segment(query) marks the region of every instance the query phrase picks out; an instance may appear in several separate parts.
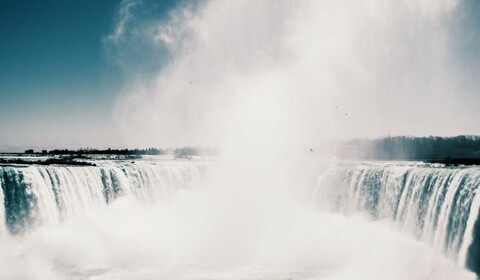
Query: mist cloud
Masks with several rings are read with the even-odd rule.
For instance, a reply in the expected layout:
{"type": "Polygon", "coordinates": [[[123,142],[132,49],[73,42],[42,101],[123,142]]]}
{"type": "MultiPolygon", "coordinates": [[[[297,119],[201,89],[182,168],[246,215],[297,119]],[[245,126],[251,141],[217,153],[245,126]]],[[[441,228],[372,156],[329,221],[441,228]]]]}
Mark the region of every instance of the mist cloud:
{"type": "Polygon", "coordinates": [[[122,43],[117,41],[117,51],[132,52],[132,45],[149,46],[143,55],[153,60],[162,56],[162,63],[147,75],[133,75],[118,103],[117,110],[118,119],[129,142],[135,145],[213,145],[239,151],[257,146],[278,150],[286,147],[310,145],[329,138],[368,137],[390,134],[436,134],[447,135],[466,132],[477,133],[468,121],[471,116],[462,110],[462,89],[458,71],[453,71],[455,64],[449,26],[453,14],[459,6],[455,0],[405,1],[302,1],[284,0],[241,1],[214,0],[183,3],[170,12],[167,19],[130,14],[136,24],[128,26],[136,31],[122,43]]]}

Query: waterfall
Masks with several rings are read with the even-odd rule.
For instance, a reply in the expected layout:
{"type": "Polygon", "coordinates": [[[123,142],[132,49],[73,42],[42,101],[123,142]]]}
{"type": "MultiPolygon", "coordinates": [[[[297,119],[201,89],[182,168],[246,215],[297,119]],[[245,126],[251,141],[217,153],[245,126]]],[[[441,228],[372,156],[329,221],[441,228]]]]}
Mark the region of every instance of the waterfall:
{"type": "Polygon", "coordinates": [[[158,162],[138,161],[134,163],[117,162],[104,162],[97,166],[39,166],[35,165],[25,166],[0,166],[0,198],[3,202],[0,206],[0,236],[10,233],[15,234],[22,233],[29,229],[43,225],[57,224],[67,217],[107,205],[119,197],[125,195],[131,195],[139,199],[150,201],[169,199],[177,190],[191,187],[199,182],[200,170],[200,163],[178,162],[173,163],[165,162],[158,162]]]}
{"type": "MultiPolygon", "coordinates": [[[[4,203],[0,203],[0,237],[5,235],[7,232],[5,216],[5,207],[4,203]]],[[[0,187],[0,201],[4,201],[4,198],[3,189],[4,188],[0,187]]],[[[3,176],[0,176],[0,183],[2,187],[3,185],[3,176]]]]}
{"type": "Polygon", "coordinates": [[[468,249],[473,240],[473,231],[480,205],[480,195],[478,190],[480,186],[480,167],[448,167],[441,165],[422,164],[390,163],[347,164],[337,164],[328,169],[320,176],[315,193],[315,202],[331,210],[349,214],[360,212],[366,213],[376,219],[387,219],[395,221],[397,226],[432,246],[436,250],[442,251],[448,256],[457,261],[459,265],[465,265],[468,258],[468,249]]]}

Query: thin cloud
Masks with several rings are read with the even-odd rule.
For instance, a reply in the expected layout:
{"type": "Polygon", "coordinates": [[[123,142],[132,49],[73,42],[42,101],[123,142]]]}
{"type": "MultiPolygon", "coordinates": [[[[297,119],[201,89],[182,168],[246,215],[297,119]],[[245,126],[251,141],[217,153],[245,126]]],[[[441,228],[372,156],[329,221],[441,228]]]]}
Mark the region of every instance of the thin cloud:
{"type": "Polygon", "coordinates": [[[142,2],[139,0],[123,0],[120,5],[118,12],[116,21],[112,30],[109,34],[104,37],[104,42],[110,43],[117,44],[125,39],[125,33],[127,32],[128,26],[133,17],[134,17],[133,12],[134,8],[141,5],[142,2]]]}

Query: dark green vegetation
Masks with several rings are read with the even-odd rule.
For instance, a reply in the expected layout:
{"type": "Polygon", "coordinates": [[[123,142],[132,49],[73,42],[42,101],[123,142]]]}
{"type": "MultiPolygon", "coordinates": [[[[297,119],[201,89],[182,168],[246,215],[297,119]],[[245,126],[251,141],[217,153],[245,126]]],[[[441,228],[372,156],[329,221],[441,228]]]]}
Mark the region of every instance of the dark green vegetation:
{"type": "Polygon", "coordinates": [[[181,148],[170,148],[166,149],[156,148],[134,149],[94,149],[90,148],[82,149],[56,149],[48,151],[43,149],[41,152],[36,152],[32,149],[25,150],[24,154],[41,155],[70,155],[78,157],[78,156],[91,155],[112,155],[131,156],[154,155],[173,155],[177,157],[185,157],[201,155],[214,155],[215,151],[209,148],[187,147],[181,148]]]}
{"type": "MultiPolygon", "coordinates": [[[[166,150],[162,149],[153,148],[139,149],[110,149],[112,148],[104,149],[97,149],[88,148],[84,149],[56,149],[48,151],[44,150],[39,154],[58,155],[161,155],[166,154],[166,150]]],[[[38,154],[40,153],[35,153],[34,149],[25,150],[25,154],[38,154]]]]}
{"type": "Polygon", "coordinates": [[[40,153],[32,149],[27,149],[23,154],[15,153],[5,153],[4,157],[0,156],[0,165],[30,165],[34,164],[41,165],[59,165],[82,166],[95,166],[94,160],[135,160],[147,155],[169,155],[178,158],[184,158],[189,159],[194,156],[205,155],[215,155],[215,150],[206,148],[185,147],[183,148],[178,148],[160,149],[156,148],[136,149],[93,149],[89,148],[85,149],[56,149],[48,151],[43,149],[40,153]]]}
{"type": "MultiPolygon", "coordinates": [[[[440,163],[450,165],[480,165],[480,136],[470,136],[438,137],[436,136],[424,137],[398,136],[390,137],[391,136],[375,139],[356,139],[340,142],[336,142],[324,145],[317,149],[321,151],[318,155],[343,159],[358,160],[408,160],[423,161],[433,163],[440,163]]],[[[189,158],[194,156],[207,155],[214,155],[218,152],[210,148],[188,147],[182,148],[173,148],[163,149],[157,148],[135,149],[90,149],[92,148],[72,150],[66,149],[44,150],[37,152],[31,149],[25,151],[25,154],[34,155],[39,155],[68,156],[78,158],[96,155],[112,156],[114,160],[116,155],[121,159],[128,159],[138,157],[145,155],[171,155],[177,158],[189,158]]],[[[57,160],[63,162],[74,162],[71,160],[64,160],[63,158],[57,160]]],[[[45,164],[62,164],[60,163],[51,163],[47,160],[45,164]]],[[[314,149],[309,148],[310,152],[314,153],[314,149]]]]}
{"type": "Polygon", "coordinates": [[[454,164],[480,164],[480,136],[433,137],[435,136],[424,137],[395,136],[397,137],[387,137],[376,139],[355,139],[344,142],[337,146],[337,156],[344,159],[390,160],[417,160],[437,163],[454,164]]]}
{"type": "Polygon", "coordinates": [[[85,161],[78,161],[78,158],[74,156],[70,156],[68,157],[51,158],[43,159],[42,158],[36,159],[13,158],[0,158],[0,164],[5,165],[10,165],[14,164],[19,165],[29,165],[33,164],[42,165],[60,165],[83,166],[96,166],[94,163],[85,161]]]}

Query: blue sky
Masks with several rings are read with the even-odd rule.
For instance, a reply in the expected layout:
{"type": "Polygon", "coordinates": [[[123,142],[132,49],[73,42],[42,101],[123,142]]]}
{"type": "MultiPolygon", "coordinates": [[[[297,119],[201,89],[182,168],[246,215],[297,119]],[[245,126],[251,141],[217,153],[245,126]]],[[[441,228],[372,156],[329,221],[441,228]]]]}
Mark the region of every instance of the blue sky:
{"type": "MultiPolygon", "coordinates": [[[[122,7],[129,3],[137,3],[141,8],[136,11],[137,22],[135,28],[143,28],[142,23],[149,23],[149,18],[156,20],[169,17],[169,10],[186,1],[178,0],[141,1],[99,0],[73,1],[33,0],[0,0],[0,151],[22,148],[26,146],[55,147],[86,147],[127,146],[118,134],[114,111],[116,100],[135,75],[146,77],[150,74],[158,75],[159,66],[167,62],[166,49],[154,47],[136,37],[135,33],[127,34],[128,40],[119,45],[105,43],[118,25],[122,7]]],[[[472,116],[472,122],[463,129],[440,129],[438,134],[451,131],[475,135],[480,130],[470,131],[479,121],[480,96],[478,92],[480,67],[480,0],[461,0],[456,12],[451,15],[451,35],[454,39],[455,67],[452,72],[462,73],[462,91],[457,98],[464,100],[462,109],[467,116],[472,116]]],[[[230,26],[223,27],[228,35],[230,26]]],[[[238,18],[248,18],[247,12],[238,18]]],[[[224,18],[230,18],[228,13],[224,18]]]]}
{"type": "MultiPolygon", "coordinates": [[[[124,78],[122,70],[110,57],[105,48],[104,38],[112,30],[121,2],[116,0],[59,1],[53,0],[0,0],[0,145],[50,145],[54,146],[69,145],[79,146],[96,145],[105,145],[103,139],[116,137],[108,134],[109,129],[114,134],[112,115],[112,103],[121,88],[124,78]]],[[[174,5],[174,1],[158,1],[156,16],[161,17],[174,5]]]]}

